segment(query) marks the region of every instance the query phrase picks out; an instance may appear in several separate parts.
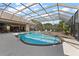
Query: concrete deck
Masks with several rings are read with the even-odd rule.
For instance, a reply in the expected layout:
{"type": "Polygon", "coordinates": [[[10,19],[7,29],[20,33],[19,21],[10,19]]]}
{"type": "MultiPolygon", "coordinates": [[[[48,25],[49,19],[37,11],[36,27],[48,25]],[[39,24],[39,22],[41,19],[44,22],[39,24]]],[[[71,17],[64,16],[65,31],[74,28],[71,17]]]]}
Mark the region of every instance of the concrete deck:
{"type": "Polygon", "coordinates": [[[77,40],[73,39],[62,38],[64,39],[63,45],[64,53],[65,55],[74,56],[79,56],[79,42],[77,40]]]}
{"type": "Polygon", "coordinates": [[[4,56],[63,56],[64,55],[63,51],[63,47],[62,44],[53,46],[35,46],[27,45],[23,43],[14,36],[13,33],[2,33],[4,34],[0,34],[0,57],[1,55],[4,56]]]}
{"type": "MultiPolygon", "coordinates": [[[[35,46],[27,45],[23,43],[14,36],[13,33],[2,33],[4,34],[0,34],[0,57],[1,55],[4,56],[61,56],[65,55],[72,56],[79,56],[79,42],[73,38],[70,37],[69,39],[69,37],[67,38],[62,37],[65,35],[61,34],[63,35],[59,34],[63,39],[64,40],[63,43],[63,47],[62,45],[52,46],[35,46]]],[[[51,33],[52,36],[54,33],[51,33]]]]}
{"type": "Polygon", "coordinates": [[[79,41],[78,41],[73,37],[70,35],[65,35],[64,33],[60,32],[43,32],[46,34],[53,35],[57,35],[61,37],[63,42],[63,46],[64,54],[68,56],[79,56],[79,41]]]}

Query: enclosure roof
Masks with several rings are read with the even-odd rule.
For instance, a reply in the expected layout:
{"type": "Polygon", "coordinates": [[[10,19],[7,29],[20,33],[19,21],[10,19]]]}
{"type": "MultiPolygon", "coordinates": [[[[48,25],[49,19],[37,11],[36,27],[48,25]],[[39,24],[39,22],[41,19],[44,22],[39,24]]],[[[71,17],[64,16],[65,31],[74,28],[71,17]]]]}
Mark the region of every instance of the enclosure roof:
{"type": "Polygon", "coordinates": [[[20,20],[19,19],[22,21],[33,20],[31,19],[37,20],[41,22],[55,20],[66,20],[67,18],[67,20],[72,16],[76,13],[75,12],[79,9],[79,4],[77,3],[0,3],[0,18],[5,18],[12,19],[16,20],[14,19],[18,20],[16,19],[20,20]],[[8,16],[4,14],[8,13],[8,16]],[[8,17],[5,17],[6,16],[8,17]]]}

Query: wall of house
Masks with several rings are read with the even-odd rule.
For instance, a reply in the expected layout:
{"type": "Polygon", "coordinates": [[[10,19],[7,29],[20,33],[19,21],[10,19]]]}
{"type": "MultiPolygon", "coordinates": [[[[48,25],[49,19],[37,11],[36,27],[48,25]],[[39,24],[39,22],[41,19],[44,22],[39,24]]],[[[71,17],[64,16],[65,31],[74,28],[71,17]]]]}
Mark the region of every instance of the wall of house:
{"type": "Polygon", "coordinates": [[[25,24],[12,23],[8,22],[5,21],[5,22],[0,21],[0,32],[21,32],[25,31],[25,24]]]}

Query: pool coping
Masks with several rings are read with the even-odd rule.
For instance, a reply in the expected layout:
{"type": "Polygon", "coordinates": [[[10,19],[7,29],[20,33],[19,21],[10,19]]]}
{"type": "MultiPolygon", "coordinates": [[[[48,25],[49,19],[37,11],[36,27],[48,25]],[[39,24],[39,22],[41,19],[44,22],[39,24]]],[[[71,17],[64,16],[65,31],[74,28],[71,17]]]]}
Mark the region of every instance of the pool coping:
{"type": "MultiPolygon", "coordinates": [[[[34,44],[26,42],[25,42],[21,39],[19,38],[20,41],[25,44],[35,46],[51,46],[55,45],[62,44],[62,42],[63,42],[61,37],[57,35],[53,35],[59,37],[61,41],[60,43],[52,44],[34,44]]],[[[20,33],[17,35],[14,36],[18,38],[18,35],[21,34],[28,34],[26,33],[20,33]]]]}

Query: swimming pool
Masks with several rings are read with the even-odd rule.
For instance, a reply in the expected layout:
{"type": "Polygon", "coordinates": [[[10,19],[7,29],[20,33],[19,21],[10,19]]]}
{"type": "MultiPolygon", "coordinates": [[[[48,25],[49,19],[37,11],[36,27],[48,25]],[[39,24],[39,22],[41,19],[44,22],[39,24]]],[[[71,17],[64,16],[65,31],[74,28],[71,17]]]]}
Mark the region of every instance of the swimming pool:
{"type": "Polygon", "coordinates": [[[40,46],[47,45],[54,45],[62,43],[61,42],[60,38],[57,36],[51,36],[43,34],[36,32],[29,32],[25,34],[19,34],[18,36],[22,42],[27,43],[25,44],[38,45],[42,45],[40,46]]]}

